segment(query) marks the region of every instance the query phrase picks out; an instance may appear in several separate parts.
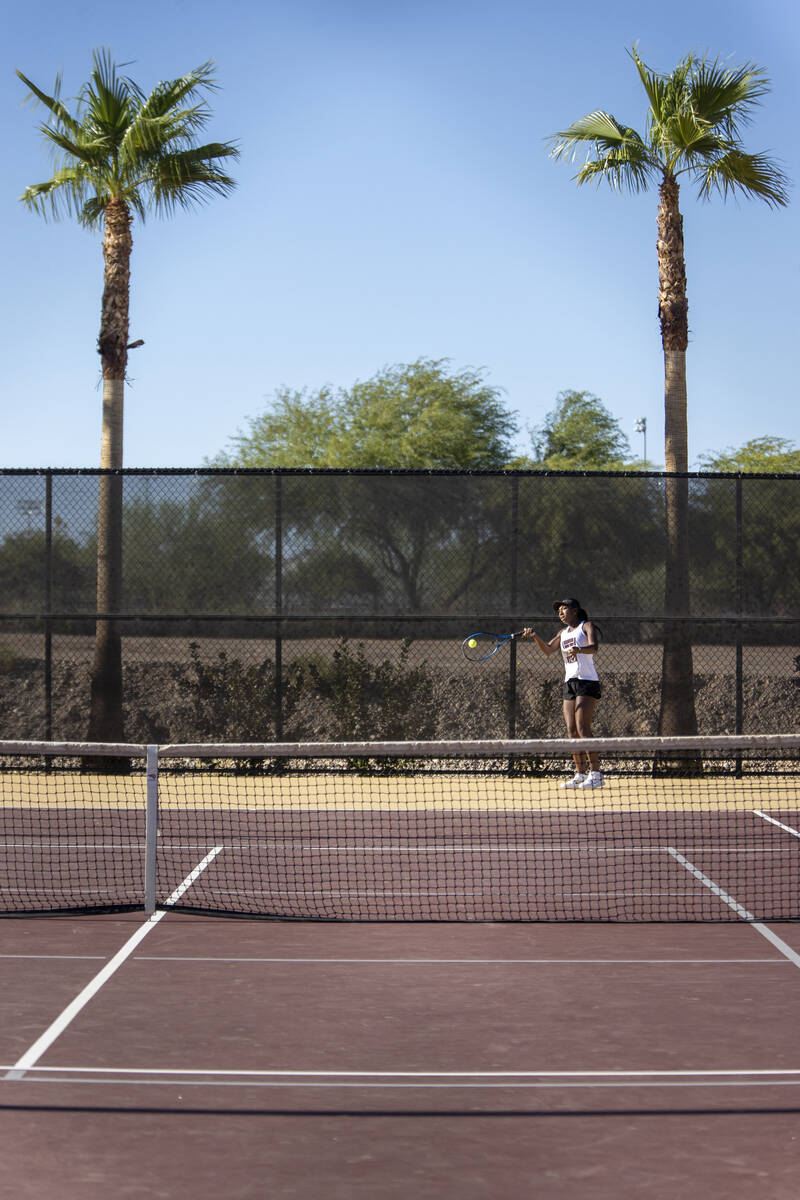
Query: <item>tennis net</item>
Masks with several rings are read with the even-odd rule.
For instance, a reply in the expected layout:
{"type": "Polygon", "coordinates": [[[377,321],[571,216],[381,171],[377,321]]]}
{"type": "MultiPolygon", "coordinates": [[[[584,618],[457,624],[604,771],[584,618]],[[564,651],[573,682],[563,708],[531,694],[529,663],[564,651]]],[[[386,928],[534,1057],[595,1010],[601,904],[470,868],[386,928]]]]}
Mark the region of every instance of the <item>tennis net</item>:
{"type": "Polygon", "coordinates": [[[601,758],[604,786],[566,789],[574,751],[587,745],[566,739],[465,742],[119,746],[66,743],[0,743],[0,912],[13,913],[163,908],[301,919],[410,921],[704,921],[800,919],[800,734],[743,737],[594,739],[589,745],[601,758]]]}

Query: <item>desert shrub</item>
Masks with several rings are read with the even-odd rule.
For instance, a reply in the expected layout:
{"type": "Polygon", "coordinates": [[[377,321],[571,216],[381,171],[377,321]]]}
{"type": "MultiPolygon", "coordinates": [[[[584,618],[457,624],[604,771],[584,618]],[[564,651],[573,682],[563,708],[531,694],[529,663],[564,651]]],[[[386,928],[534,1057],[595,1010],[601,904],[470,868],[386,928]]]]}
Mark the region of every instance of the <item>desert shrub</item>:
{"type": "MultiPolygon", "coordinates": [[[[283,666],[280,695],[285,740],[307,737],[317,740],[392,740],[432,736],[436,725],[432,683],[426,664],[409,666],[410,641],[402,644],[396,661],[369,662],[360,643],[355,649],[343,638],[331,657],[315,654],[295,659],[283,666]]],[[[190,644],[190,668],[178,685],[184,698],[189,700],[195,736],[216,741],[266,741],[274,739],[277,690],[275,663],[269,658],[258,664],[245,664],[222,650],[212,662],[202,661],[197,643],[190,644]]]]}
{"type": "Polygon", "coordinates": [[[395,740],[431,737],[435,729],[435,712],[432,683],[426,662],[410,667],[408,660],[412,641],[406,639],[401,644],[398,659],[373,663],[368,660],[360,643],[353,650],[347,639],[341,639],[330,660],[315,655],[302,665],[304,681],[326,703],[330,736],[334,740],[395,740]]]}

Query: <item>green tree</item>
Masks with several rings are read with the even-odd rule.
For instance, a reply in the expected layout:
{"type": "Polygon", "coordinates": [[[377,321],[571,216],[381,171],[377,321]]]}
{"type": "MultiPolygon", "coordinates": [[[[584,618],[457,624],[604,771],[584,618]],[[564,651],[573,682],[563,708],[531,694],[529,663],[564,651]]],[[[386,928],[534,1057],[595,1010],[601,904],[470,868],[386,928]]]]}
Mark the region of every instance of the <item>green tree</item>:
{"type": "Polygon", "coordinates": [[[312,393],[281,389],[263,415],[250,420],[248,431],[233,438],[231,451],[218,456],[216,466],[265,468],[345,468],[353,475],[283,480],[283,587],[290,606],[333,607],[358,611],[366,602],[373,611],[419,612],[433,605],[446,611],[461,602],[466,592],[491,575],[499,540],[486,532],[495,520],[492,509],[467,479],[388,476],[382,479],[358,474],[369,470],[502,469],[510,459],[517,418],[503,406],[499,389],[488,385],[479,369],[452,370],[448,360],[421,359],[384,368],[369,380],[335,392],[326,387],[312,393]]]}
{"type": "MultiPolygon", "coordinates": [[[[129,312],[131,228],[135,215],[143,220],[149,209],[165,214],[233,189],[234,181],[220,168],[222,160],[239,155],[232,143],[197,144],[197,135],[212,115],[205,96],[214,89],[213,64],[209,62],[179,78],[158,84],[147,96],[131,78],[121,76],[107,51],[94,51],[91,77],[83,86],[71,110],[60,100],[60,78],[50,96],[20,72],[16,73],[49,114],[39,128],[54,155],[56,171],[48,181],[27,187],[21,199],[30,209],[44,216],[74,215],[85,228],[103,230],[104,281],[98,349],[101,358],[103,382],[101,462],[97,533],[97,613],[117,615],[122,605],[122,504],[123,406],[128,350],[138,343],[129,343],[129,312]]],[[[121,644],[117,621],[108,618],[97,620],[88,739],[98,741],[123,740],[121,644]]]]}
{"type": "Polygon", "coordinates": [[[512,455],[511,439],[517,429],[516,417],[503,406],[498,388],[487,385],[480,370],[451,371],[448,360],[420,359],[412,363],[382,368],[373,378],[335,392],[326,386],[312,393],[281,388],[265,412],[249,421],[249,430],[232,438],[232,449],[215,460],[216,465],[243,467],[293,467],[425,469],[438,468],[501,469],[512,455]]]}
{"type": "Polygon", "coordinates": [[[211,466],[246,468],[315,468],[329,466],[341,422],[339,397],[327,386],[312,392],[280,387],[266,410],[257,417],[248,418],[249,431],[231,437],[232,448],[217,455],[211,462],[211,466]]]}
{"type": "Polygon", "coordinates": [[[784,438],[772,436],[763,436],[748,441],[738,448],[729,448],[716,454],[707,453],[699,457],[700,470],[710,472],[784,474],[791,473],[800,473],[800,450],[793,441],[784,438]]]}
{"type": "Polygon", "coordinates": [[[644,64],[634,48],[631,53],[648,101],[644,136],[603,110],[593,112],[552,136],[552,157],[573,159],[584,147],[588,153],[575,178],[578,184],[605,180],[616,190],[638,193],[655,184],[659,191],[657,246],[659,281],[659,312],[665,369],[665,467],[670,476],[666,490],[667,565],[665,588],[665,615],[676,619],[668,623],[664,646],[660,729],[663,734],[696,732],[691,641],[684,620],[690,613],[688,535],[688,483],[677,474],[688,471],[686,356],[688,341],[688,312],[682,217],[679,202],[679,177],[686,176],[697,185],[700,197],[737,194],[758,197],[774,208],[788,203],[787,181],[777,165],[766,155],[744,151],[741,134],[770,85],[762,68],[749,62],[737,68],[689,54],[668,74],[655,73],[644,64]]]}
{"type": "Polygon", "coordinates": [[[189,478],[174,481],[186,485],[166,495],[127,494],[124,509],[124,590],[128,609],[146,614],[246,614],[261,611],[270,598],[271,556],[264,553],[248,524],[250,512],[221,502],[220,490],[189,478]]]}
{"type": "Polygon", "coordinates": [[[51,607],[53,611],[83,613],[90,607],[93,587],[93,563],[87,547],[79,544],[70,537],[56,517],[48,552],[48,544],[44,531],[30,530],[6,536],[0,544],[0,605],[5,611],[40,615],[45,612],[46,581],[49,571],[52,582],[51,607]]]}
{"type": "Polygon", "coordinates": [[[388,472],[381,474],[357,472],[284,479],[283,556],[283,584],[285,600],[290,611],[380,613],[386,615],[457,612],[496,586],[495,579],[507,557],[508,522],[511,510],[509,480],[502,476],[484,476],[388,472]]]}
{"type": "Polygon", "coordinates": [[[586,391],[566,390],[557,395],[555,407],[547,413],[542,424],[531,431],[533,454],[530,466],[552,470],[604,470],[625,468],[631,452],[629,444],[617,421],[599,398],[586,391]]]}

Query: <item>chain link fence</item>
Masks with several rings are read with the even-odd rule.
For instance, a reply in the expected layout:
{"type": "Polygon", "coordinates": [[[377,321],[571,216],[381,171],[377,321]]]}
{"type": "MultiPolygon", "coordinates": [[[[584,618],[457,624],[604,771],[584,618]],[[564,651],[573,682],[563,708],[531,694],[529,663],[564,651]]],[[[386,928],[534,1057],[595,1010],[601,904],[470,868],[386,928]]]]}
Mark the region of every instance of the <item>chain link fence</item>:
{"type": "Polygon", "coordinates": [[[688,619],[665,615],[665,475],[640,473],[246,471],[123,471],[123,611],[96,613],[96,515],[100,472],[58,470],[0,471],[0,727],[3,739],[80,739],[86,737],[94,628],[98,618],[114,616],[122,633],[126,737],[136,741],[553,736],[562,732],[560,659],[544,657],[529,643],[513,644],[485,664],[468,664],[459,653],[460,640],[475,629],[502,632],[532,624],[546,638],[559,628],[551,606],[564,595],[577,595],[603,632],[599,667],[605,690],[594,721],[599,736],[645,735],[657,732],[661,684],[661,648],[669,622],[681,621],[691,635],[699,733],[752,733],[796,730],[800,713],[800,476],[689,475],[691,615],[688,619]]]}

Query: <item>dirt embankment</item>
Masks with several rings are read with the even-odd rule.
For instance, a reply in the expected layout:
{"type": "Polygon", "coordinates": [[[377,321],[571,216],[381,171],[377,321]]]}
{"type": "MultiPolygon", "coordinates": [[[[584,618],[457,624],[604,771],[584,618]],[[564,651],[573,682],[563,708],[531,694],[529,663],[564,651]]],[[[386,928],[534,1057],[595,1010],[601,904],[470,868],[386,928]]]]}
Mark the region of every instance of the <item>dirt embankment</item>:
{"type": "MultiPolygon", "coordinates": [[[[392,683],[391,670],[383,675],[351,672],[337,679],[287,673],[282,736],[285,740],[394,737],[475,739],[509,736],[508,678],[502,671],[465,673],[460,666],[455,672],[422,667],[392,683]]],[[[124,673],[126,739],[136,742],[271,740],[275,737],[275,679],[256,665],[201,678],[186,661],[146,663],[128,661],[124,673]]],[[[87,735],[90,669],[87,662],[60,664],[53,667],[51,729],[46,726],[44,678],[42,663],[20,660],[0,675],[0,738],[69,740],[83,740],[87,735]]],[[[603,697],[597,709],[595,731],[600,736],[637,736],[657,733],[661,678],[656,671],[605,672],[603,697]]],[[[743,688],[744,733],[794,732],[800,727],[800,688],[789,678],[746,676],[743,688]]],[[[549,737],[562,735],[560,681],[554,676],[544,678],[521,672],[517,687],[515,728],[517,737],[549,737]]],[[[694,676],[699,733],[735,733],[736,708],[734,678],[729,674],[710,672],[694,676]]]]}

